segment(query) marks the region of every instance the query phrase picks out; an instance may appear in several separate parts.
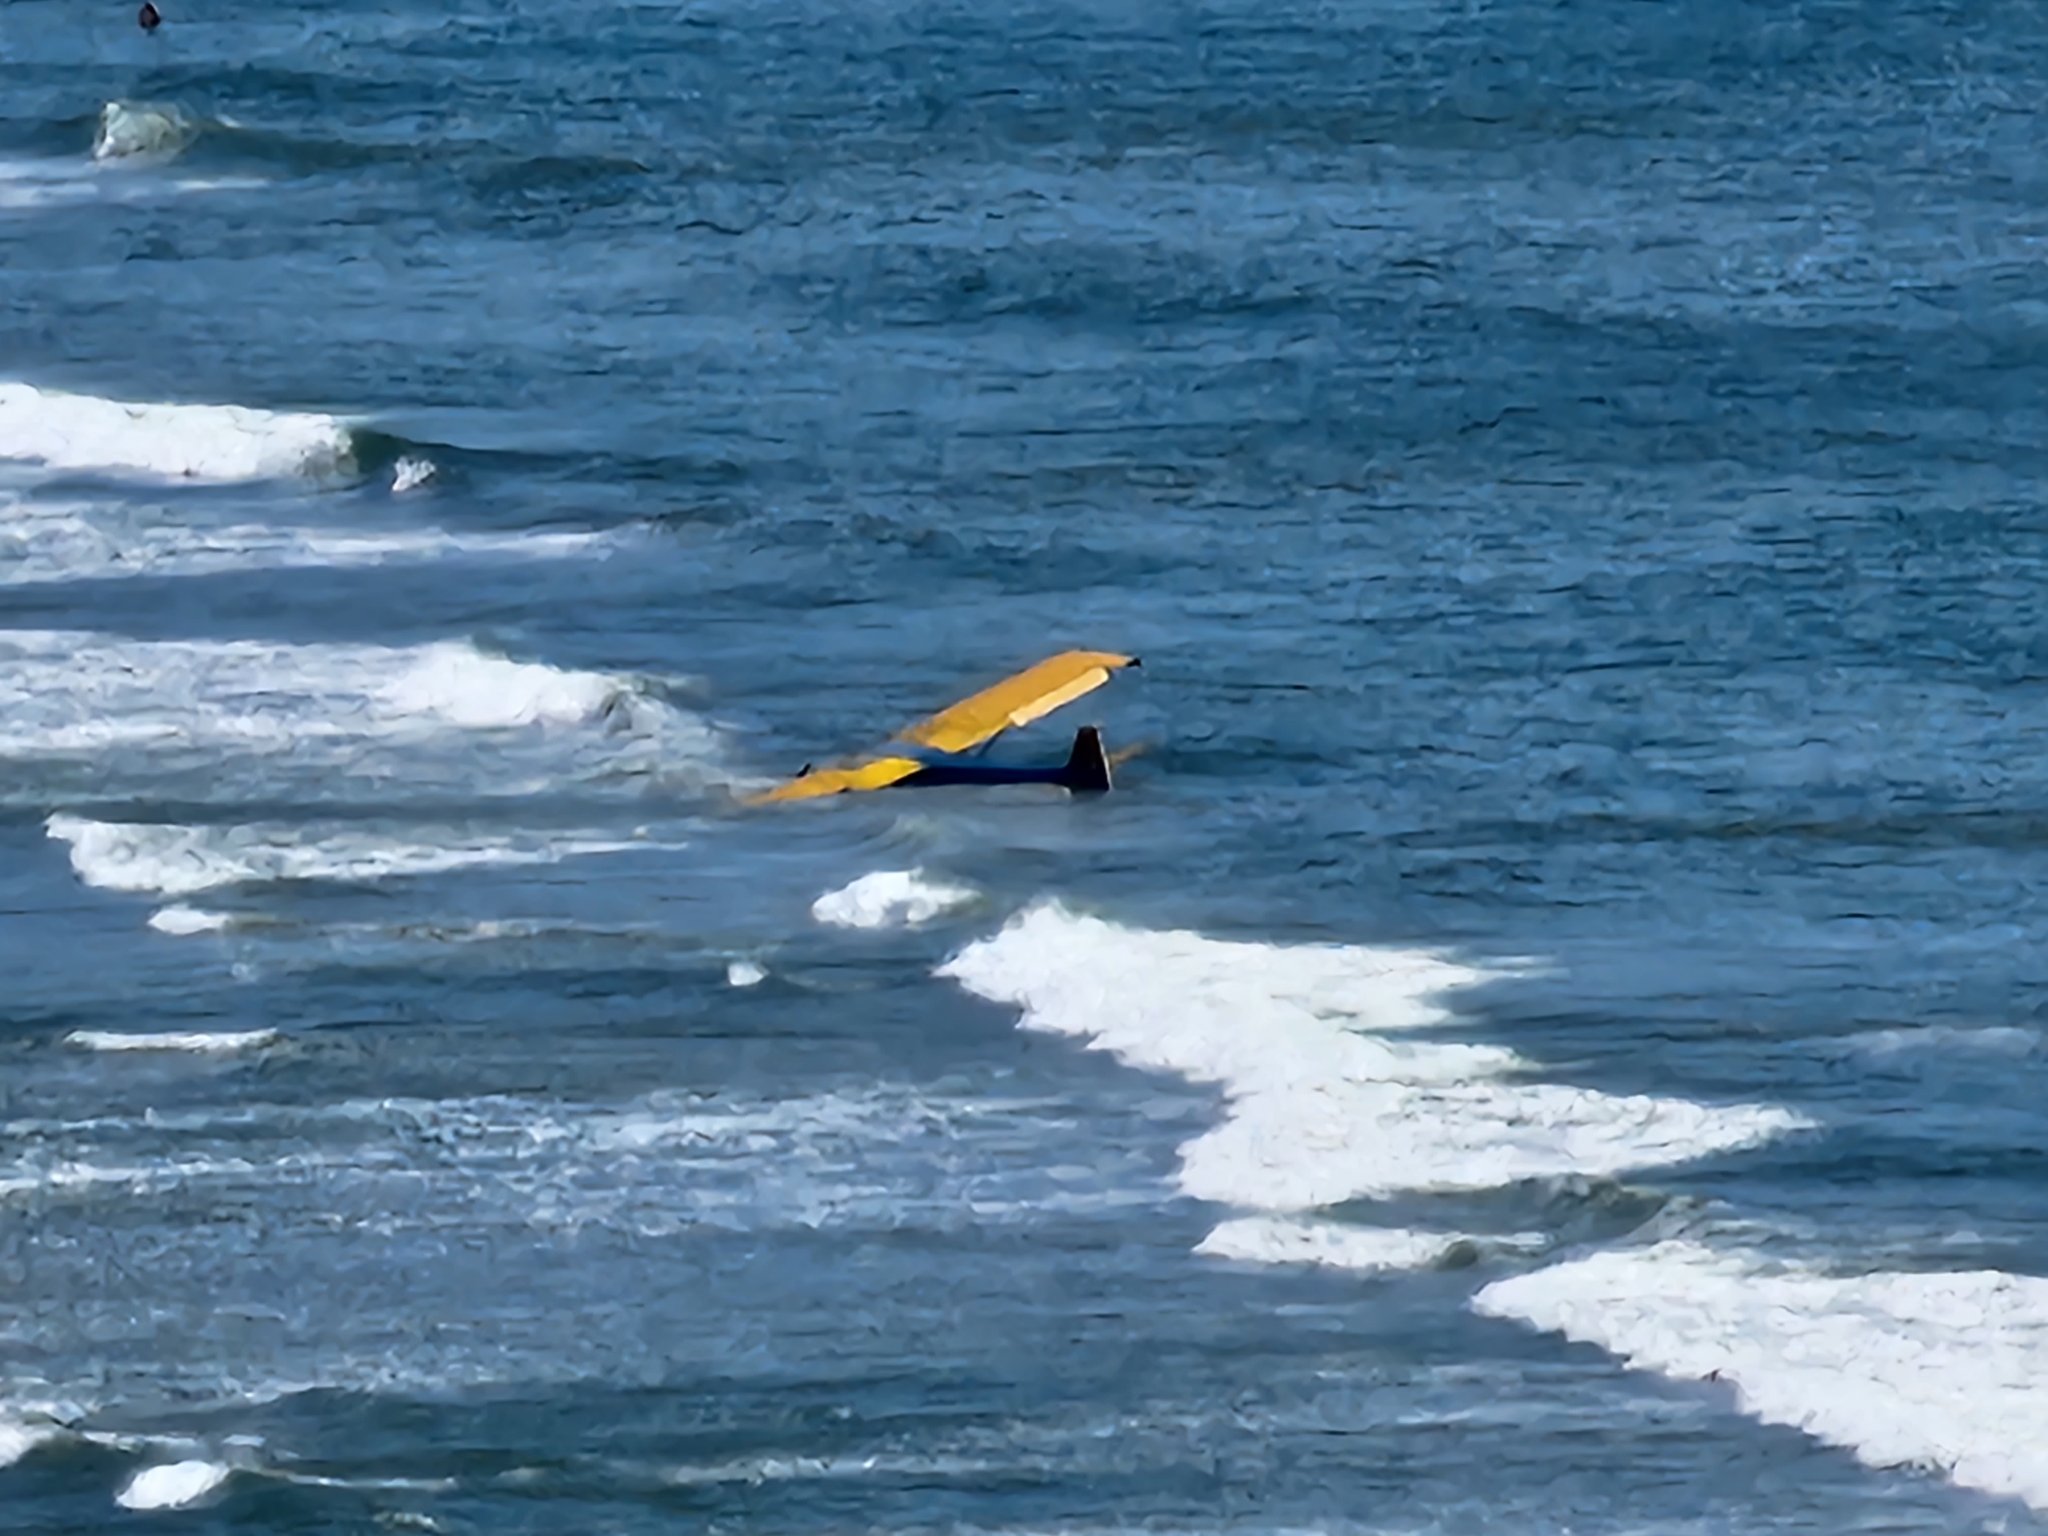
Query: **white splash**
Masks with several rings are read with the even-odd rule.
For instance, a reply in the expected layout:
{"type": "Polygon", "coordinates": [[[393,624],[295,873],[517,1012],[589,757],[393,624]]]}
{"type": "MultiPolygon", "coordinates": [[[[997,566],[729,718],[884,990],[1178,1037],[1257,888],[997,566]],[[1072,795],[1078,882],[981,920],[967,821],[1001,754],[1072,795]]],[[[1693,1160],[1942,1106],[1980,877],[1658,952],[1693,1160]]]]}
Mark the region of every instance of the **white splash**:
{"type": "Polygon", "coordinates": [[[233,919],[230,915],[178,904],[164,907],[155,912],[147,922],[152,930],[175,936],[184,936],[223,931],[232,925],[233,919]]]}
{"type": "Polygon", "coordinates": [[[281,1039],[278,1031],[271,1029],[234,1032],[176,1032],[134,1033],[92,1030],[73,1031],[65,1037],[65,1043],[78,1048],[102,1052],[168,1052],[227,1053],[269,1046],[281,1039]]]}
{"type": "Polygon", "coordinates": [[[102,106],[92,149],[93,158],[100,161],[150,155],[168,156],[187,146],[197,134],[197,127],[181,109],[171,104],[111,101],[102,106]]]}
{"type": "Polygon", "coordinates": [[[1015,917],[997,936],[969,946],[939,970],[982,997],[1019,1006],[1024,1027],[1076,1036],[1130,1064],[1224,1087],[1229,1111],[1221,1124],[1183,1147],[1180,1185],[1191,1196],[1255,1211],[1290,1212],[1399,1191],[1484,1188],[1545,1176],[1620,1173],[1754,1145],[1808,1123],[1779,1107],[1723,1106],[1514,1080],[1528,1065],[1510,1050],[1401,1037],[1451,1019],[1439,998],[1490,974],[1421,950],[1225,942],[1186,932],[1155,932],[1123,927],[1046,904],[1015,917]]]}
{"type": "Polygon", "coordinates": [[[82,632],[0,630],[0,757],[147,747],[173,752],[223,748],[304,756],[324,744],[353,746],[370,737],[415,743],[445,732],[590,724],[631,702],[635,725],[657,724],[677,739],[664,743],[668,756],[689,755],[692,736],[700,756],[709,756],[714,737],[696,718],[631,698],[632,686],[624,679],[493,656],[463,641],[401,647],[212,641],[146,642],[82,632]]]}
{"type": "Polygon", "coordinates": [[[403,494],[424,485],[434,478],[437,472],[436,466],[429,460],[416,456],[406,456],[400,458],[394,466],[391,490],[396,494],[403,494]]]}
{"type": "Polygon", "coordinates": [[[375,690],[371,699],[391,715],[432,717],[469,730],[548,723],[578,724],[596,717],[623,689],[619,682],[597,674],[570,671],[488,655],[465,643],[437,643],[413,652],[401,673],[375,690]]]}
{"type": "Polygon", "coordinates": [[[1734,1386],[1742,1410],[1850,1450],[1870,1466],[1932,1468],[1957,1483],[2048,1509],[2048,1314],[2048,1279],[1990,1271],[1834,1274],[1677,1240],[1642,1249],[1614,1250],[1496,1282],[1479,1293],[1473,1305],[1485,1315],[1517,1319],[1610,1350],[1633,1366],[1688,1380],[1718,1379],[1734,1386]]]}
{"type": "Polygon", "coordinates": [[[1442,1261],[1462,1240],[1456,1235],[1400,1229],[1382,1229],[1297,1218],[1249,1217],[1220,1223],[1195,1249],[1198,1254],[1268,1264],[1306,1264],[1360,1271],[1420,1269],[1442,1261]]]}
{"type": "Polygon", "coordinates": [[[0,381],[0,458],[37,462],[59,470],[127,471],[154,477],[229,482],[346,472],[352,467],[352,440],[347,426],[334,416],[278,412],[228,405],[127,402],[39,388],[25,383],[0,381]]]}
{"type": "Polygon", "coordinates": [[[218,1489],[231,1476],[231,1469],[220,1463],[201,1460],[189,1460],[149,1467],[136,1474],[115,1497],[121,1507],[136,1510],[187,1508],[218,1489]]]}
{"type": "Polygon", "coordinates": [[[727,969],[727,981],[729,986],[736,988],[746,988],[760,984],[766,977],[767,971],[754,961],[736,960],[729,963],[727,969]]]}
{"type": "Polygon", "coordinates": [[[598,835],[479,835],[458,829],[408,828],[405,833],[251,824],[204,826],[107,822],[58,813],[45,824],[50,837],[69,843],[72,869],[83,882],[102,889],[176,897],[235,884],[320,880],[362,883],[476,867],[550,864],[573,857],[675,845],[598,835]],[[432,830],[442,831],[438,839],[425,840],[432,830]]]}
{"type": "Polygon", "coordinates": [[[914,926],[970,903],[978,893],[970,888],[925,880],[922,870],[872,872],[818,898],[810,909],[815,920],[835,926],[870,929],[901,925],[914,926]]]}

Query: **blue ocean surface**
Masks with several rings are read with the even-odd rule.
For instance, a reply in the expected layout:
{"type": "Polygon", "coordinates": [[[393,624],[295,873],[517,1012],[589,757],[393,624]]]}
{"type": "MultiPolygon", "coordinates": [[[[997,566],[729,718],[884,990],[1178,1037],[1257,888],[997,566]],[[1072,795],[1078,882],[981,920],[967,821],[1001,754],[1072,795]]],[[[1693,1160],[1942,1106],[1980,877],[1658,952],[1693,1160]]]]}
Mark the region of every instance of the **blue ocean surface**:
{"type": "Polygon", "coordinates": [[[17,1531],[1807,1533],[2048,1532],[2048,506],[2048,16],[2035,1],[1349,0],[368,3],[169,0],[154,34],[122,3],[0,5],[0,1528],[17,1531]],[[1079,722],[1136,751],[1105,798],[1024,785],[749,807],[748,796],[1068,646],[1144,660],[1000,750],[1057,762],[1079,722]]]}

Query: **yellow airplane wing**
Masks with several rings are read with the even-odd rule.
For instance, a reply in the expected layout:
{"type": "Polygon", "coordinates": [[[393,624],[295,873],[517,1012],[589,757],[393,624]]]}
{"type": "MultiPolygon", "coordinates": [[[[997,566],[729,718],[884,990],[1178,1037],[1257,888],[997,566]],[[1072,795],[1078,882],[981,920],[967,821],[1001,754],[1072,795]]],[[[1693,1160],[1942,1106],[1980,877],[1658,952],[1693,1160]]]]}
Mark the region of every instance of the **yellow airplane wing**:
{"type": "Polygon", "coordinates": [[[923,765],[912,758],[886,757],[849,766],[824,769],[809,773],[748,799],[747,804],[761,804],[825,796],[852,790],[871,790],[883,788],[916,772],[923,765]]]}
{"type": "Polygon", "coordinates": [[[904,730],[896,739],[946,752],[959,752],[981,744],[1005,730],[1032,722],[1083,696],[1107,682],[1111,671],[1134,664],[1135,658],[1105,652],[1071,651],[1053,656],[904,730]]]}
{"type": "MultiPolygon", "coordinates": [[[[950,753],[965,751],[1007,730],[1034,721],[1104,685],[1113,671],[1136,664],[1136,658],[1112,653],[1076,650],[1055,655],[899,732],[894,741],[950,753]]],[[[826,796],[843,792],[881,789],[910,776],[926,765],[908,756],[885,756],[813,771],[748,800],[749,805],[826,796]]]]}

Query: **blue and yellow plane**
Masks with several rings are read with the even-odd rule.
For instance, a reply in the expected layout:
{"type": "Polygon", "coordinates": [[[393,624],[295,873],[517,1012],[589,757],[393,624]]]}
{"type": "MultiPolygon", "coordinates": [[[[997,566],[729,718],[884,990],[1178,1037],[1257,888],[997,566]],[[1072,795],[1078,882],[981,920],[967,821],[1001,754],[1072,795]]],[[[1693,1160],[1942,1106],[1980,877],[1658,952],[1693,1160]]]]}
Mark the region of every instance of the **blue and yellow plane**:
{"type": "Polygon", "coordinates": [[[757,804],[827,796],[845,792],[948,785],[1051,784],[1076,793],[1107,793],[1112,787],[1112,762],[1094,725],[1080,728],[1064,765],[1016,766],[983,762],[979,753],[1000,734],[1038,719],[1104,685],[1115,670],[1139,665],[1139,658],[1104,652],[1074,650],[1055,655],[905,729],[874,754],[815,770],[808,765],[797,777],[748,801],[757,804]]]}

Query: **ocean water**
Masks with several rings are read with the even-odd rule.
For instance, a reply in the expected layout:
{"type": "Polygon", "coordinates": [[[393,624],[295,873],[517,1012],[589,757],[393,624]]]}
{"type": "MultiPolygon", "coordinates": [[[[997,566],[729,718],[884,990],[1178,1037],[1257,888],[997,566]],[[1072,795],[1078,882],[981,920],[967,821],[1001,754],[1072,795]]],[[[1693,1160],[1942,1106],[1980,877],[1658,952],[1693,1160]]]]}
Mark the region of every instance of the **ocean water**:
{"type": "Polygon", "coordinates": [[[67,1530],[1882,1533],[2048,1531],[2048,735],[2048,162],[2048,19],[2036,3],[1041,2],[171,3],[152,37],[125,6],[11,0],[0,34],[0,1529],[67,1530]],[[969,789],[749,810],[743,796],[1069,644],[1139,653],[1145,664],[1017,744],[1053,756],[1080,719],[1141,750],[1109,798],[969,789]]]}

